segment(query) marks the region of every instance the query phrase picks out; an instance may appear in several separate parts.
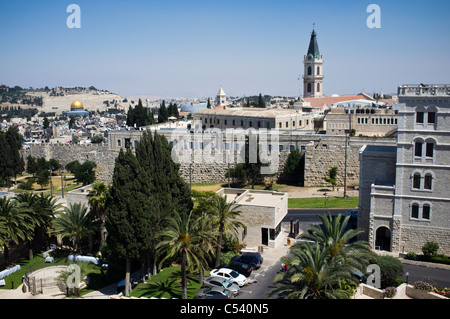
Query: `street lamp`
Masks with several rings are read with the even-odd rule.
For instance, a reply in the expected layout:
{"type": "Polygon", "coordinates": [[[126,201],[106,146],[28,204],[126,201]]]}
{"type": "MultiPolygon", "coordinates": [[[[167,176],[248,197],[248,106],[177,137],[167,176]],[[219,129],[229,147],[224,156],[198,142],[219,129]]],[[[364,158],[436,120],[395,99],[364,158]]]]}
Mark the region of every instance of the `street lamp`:
{"type": "Polygon", "coordinates": [[[325,208],[327,208],[327,192],[324,192],[325,200],[325,208]]]}

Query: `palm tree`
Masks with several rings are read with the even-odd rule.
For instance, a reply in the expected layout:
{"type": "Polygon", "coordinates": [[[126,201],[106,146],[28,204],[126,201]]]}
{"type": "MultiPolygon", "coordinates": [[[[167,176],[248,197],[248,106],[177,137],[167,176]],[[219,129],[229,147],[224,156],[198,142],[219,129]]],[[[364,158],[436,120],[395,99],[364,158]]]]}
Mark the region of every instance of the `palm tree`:
{"type": "Polygon", "coordinates": [[[70,263],[68,267],[64,270],[58,271],[56,272],[60,274],[55,278],[59,281],[68,287],[67,284],[70,279],[70,277],[73,273],[74,271],[74,267],[77,267],[79,271],[79,277],[79,281],[78,285],[72,288],[75,296],[79,296],[80,294],[80,288],[82,284],[83,283],[81,282],[86,280],[88,275],[92,273],[93,273],[93,269],[91,265],[88,263],[80,262],[82,263],[70,263]]]}
{"type": "Polygon", "coordinates": [[[274,284],[284,281],[284,285],[272,290],[269,296],[273,296],[279,294],[283,294],[287,298],[304,299],[308,298],[315,299],[332,299],[349,298],[352,293],[339,287],[342,280],[357,282],[356,278],[351,276],[351,272],[347,268],[342,266],[336,259],[329,260],[330,247],[324,247],[318,244],[304,243],[305,244],[296,245],[291,248],[292,257],[283,257],[282,262],[288,264],[290,267],[288,271],[279,274],[275,277],[274,284]]]}
{"type": "MultiPolygon", "coordinates": [[[[30,192],[24,192],[26,193],[17,194],[13,199],[16,205],[16,208],[22,212],[22,213],[29,214],[30,219],[33,221],[33,225],[36,226],[40,224],[40,217],[37,212],[37,195],[30,192]]],[[[33,257],[33,251],[32,242],[35,236],[36,227],[33,227],[33,230],[29,232],[27,239],[29,250],[29,259],[31,260],[33,257]]]]}
{"type": "Polygon", "coordinates": [[[348,229],[348,223],[350,216],[346,216],[343,220],[340,213],[339,215],[335,217],[322,215],[319,216],[322,222],[322,227],[316,224],[309,227],[308,232],[300,235],[300,238],[314,241],[324,247],[329,247],[329,260],[338,258],[340,262],[350,267],[354,271],[366,272],[364,270],[367,266],[373,254],[370,250],[370,246],[368,242],[364,241],[352,241],[359,235],[365,231],[361,229],[348,229]]]}
{"type": "Polygon", "coordinates": [[[89,190],[88,196],[90,208],[93,212],[95,217],[100,223],[100,247],[104,244],[106,237],[106,230],[105,225],[106,213],[105,204],[107,196],[108,190],[108,186],[100,181],[96,183],[92,184],[92,190],[89,190]]]}
{"type": "Polygon", "coordinates": [[[34,227],[33,221],[28,213],[18,208],[16,202],[9,198],[1,197],[0,200],[0,231],[0,242],[3,247],[6,267],[9,263],[9,241],[11,240],[18,244],[22,240],[29,240],[32,231],[34,227]]]}
{"type": "Polygon", "coordinates": [[[235,219],[240,215],[241,211],[238,210],[239,206],[233,202],[227,202],[227,196],[214,196],[211,200],[210,207],[210,211],[214,225],[216,225],[218,231],[216,243],[216,256],[215,267],[218,267],[220,264],[220,258],[222,246],[223,237],[225,233],[229,233],[233,235],[237,235],[237,229],[240,227],[244,227],[242,223],[235,219]]]}
{"type": "Polygon", "coordinates": [[[69,207],[65,207],[63,212],[59,212],[54,220],[53,228],[55,233],[59,234],[62,239],[66,237],[72,241],[72,245],[75,252],[79,251],[79,244],[82,239],[92,234],[95,230],[95,225],[93,216],[87,209],[84,204],[82,206],[79,202],[74,204],[70,204],[69,207]]]}
{"type": "Polygon", "coordinates": [[[161,267],[165,261],[175,259],[181,261],[181,275],[182,299],[187,299],[187,271],[192,271],[195,269],[201,269],[205,267],[207,263],[205,257],[204,243],[206,238],[210,237],[207,231],[200,231],[204,225],[200,222],[201,218],[194,219],[192,213],[172,216],[167,218],[167,227],[161,232],[162,240],[157,246],[157,253],[159,256],[166,255],[161,259],[159,267],[161,267]]]}

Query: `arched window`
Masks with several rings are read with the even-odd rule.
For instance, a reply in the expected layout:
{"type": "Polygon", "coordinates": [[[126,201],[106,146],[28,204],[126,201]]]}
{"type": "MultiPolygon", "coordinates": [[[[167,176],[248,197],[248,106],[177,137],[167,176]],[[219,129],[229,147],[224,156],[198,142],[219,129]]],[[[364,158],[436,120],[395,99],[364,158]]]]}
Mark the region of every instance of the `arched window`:
{"type": "Polygon", "coordinates": [[[419,140],[414,143],[414,156],[417,157],[422,157],[422,151],[423,145],[423,141],[419,140]]]}
{"type": "Polygon", "coordinates": [[[317,75],[320,75],[320,67],[317,67],[317,75]]]}
{"type": "Polygon", "coordinates": [[[431,173],[427,173],[426,175],[425,173],[424,184],[424,189],[431,190],[432,188],[433,177],[431,173]]]}
{"type": "Polygon", "coordinates": [[[310,65],[308,68],[307,74],[308,72],[308,75],[311,75],[312,73],[312,68],[310,65]]]}
{"type": "Polygon", "coordinates": [[[308,83],[307,86],[307,92],[310,93],[311,93],[312,90],[311,83],[308,83]]]}
{"type": "Polygon", "coordinates": [[[430,204],[424,204],[422,208],[422,219],[429,220],[430,220],[431,207],[430,204]]]}
{"type": "Polygon", "coordinates": [[[320,83],[317,83],[317,92],[320,92],[320,83]]]}
{"type": "Polygon", "coordinates": [[[419,204],[415,203],[414,202],[411,206],[411,218],[413,218],[418,219],[419,217],[419,204]]]}
{"type": "Polygon", "coordinates": [[[420,173],[414,173],[413,178],[413,189],[420,189],[420,185],[421,177],[420,173]]]}

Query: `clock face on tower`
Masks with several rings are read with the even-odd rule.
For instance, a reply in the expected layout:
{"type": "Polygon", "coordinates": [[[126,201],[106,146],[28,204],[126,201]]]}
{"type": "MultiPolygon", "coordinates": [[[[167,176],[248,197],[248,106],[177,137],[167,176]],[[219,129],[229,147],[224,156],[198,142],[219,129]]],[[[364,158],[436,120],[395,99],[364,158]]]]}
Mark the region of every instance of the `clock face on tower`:
{"type": "Polygon", "coordinates": [[[311,55],[312,54],[308,55],[307,59],[310,60],[312,60],[313,56],[311,55]]]}

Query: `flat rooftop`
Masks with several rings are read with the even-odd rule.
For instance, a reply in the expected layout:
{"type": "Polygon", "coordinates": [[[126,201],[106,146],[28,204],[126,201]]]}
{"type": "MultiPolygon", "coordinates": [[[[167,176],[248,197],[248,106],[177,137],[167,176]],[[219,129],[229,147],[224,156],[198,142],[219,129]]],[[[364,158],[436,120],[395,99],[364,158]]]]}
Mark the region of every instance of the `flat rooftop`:
{"type": "Polygon", "coordinates": [[[229,203],[234,202],[239,205],[244,206],[248,205],[249,206],[272,207],[277,207],[286,196],[287,198],[287,193],[277,192],[273,191],[251,190],[239,189],[223,188],[216,193],[222,196],[227,196],[227,202],[229,203]]]}

